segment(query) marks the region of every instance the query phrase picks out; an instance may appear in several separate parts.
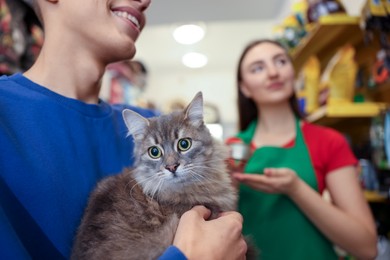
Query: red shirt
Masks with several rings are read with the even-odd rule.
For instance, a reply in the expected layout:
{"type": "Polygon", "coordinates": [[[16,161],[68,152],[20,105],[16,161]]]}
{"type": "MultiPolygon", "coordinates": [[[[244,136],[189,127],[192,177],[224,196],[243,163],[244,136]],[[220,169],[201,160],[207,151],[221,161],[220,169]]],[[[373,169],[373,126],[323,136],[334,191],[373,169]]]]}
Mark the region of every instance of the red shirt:
{"type": "MultiPolygon", "coordinates": [[[[351,149],[347,139],[342,134],[331,128],[312,124],[304,122],[302,126],[302,133],[310,155],[311,159],[317,178],[319,190],[321,194],[325,188],[325,178],[328,173],[339,168],[357,164],[357,160],[351,149]]],[[[294,139],[283,147],[287,147],[286,148],[294,145],[296,139],[294,139]]]]}
{"type": "MultiPolygon", "coordinates": [[[[319,191],[321,194],[325,188],[325,178],[328,173],[339,168],[357,164],[357,160],[351,149],[349,144],[344,136],[340,133],[332,128],[316,125],[306,122],[304,122],[302,126],[302,133],[316,174],[319,191]]],[[[295,144],[295,138],[282,147],[286,148],[291,147],[295,144]]],[[[226,143],[233,142],[238,138],[229,138],[226,143]]]]}

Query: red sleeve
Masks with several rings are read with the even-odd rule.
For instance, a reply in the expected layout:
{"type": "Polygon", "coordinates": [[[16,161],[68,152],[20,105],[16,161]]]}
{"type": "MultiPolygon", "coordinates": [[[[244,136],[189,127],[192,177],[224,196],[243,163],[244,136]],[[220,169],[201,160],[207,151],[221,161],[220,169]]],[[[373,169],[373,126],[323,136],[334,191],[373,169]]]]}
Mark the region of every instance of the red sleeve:
{"type": "Polygon", "coordinates": [[[304,123],[303,128],[302,128],[305,141],[316,173],[319,186],[319,191],[322,192],[325,187],[325,176],[330,172],[339,168],[351,165],[357,165],[357,160],[351,149],[347,139],[339,132],[331,128],[315,125],[308,123],[304,123]]]}

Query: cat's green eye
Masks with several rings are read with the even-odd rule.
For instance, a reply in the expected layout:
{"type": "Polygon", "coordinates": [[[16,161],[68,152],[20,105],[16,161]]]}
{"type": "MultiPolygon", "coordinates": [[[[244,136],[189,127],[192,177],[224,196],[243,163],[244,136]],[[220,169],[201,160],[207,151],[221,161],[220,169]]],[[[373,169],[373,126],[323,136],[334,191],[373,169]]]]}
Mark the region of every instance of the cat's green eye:
{"type": "Polygon", "coordinates": [[[160,158],[162,155],[161,149],[155,146],[153,146],[148,149],[148,153],[151,158],[156,159],[160,158]]]}
{"type": "Polygon", "coordinates": [[[178,141],[178,149],[181,151],[186,151],[190,148],[192,144],[192,140],[189,138],[183,138],[178,141]]]}

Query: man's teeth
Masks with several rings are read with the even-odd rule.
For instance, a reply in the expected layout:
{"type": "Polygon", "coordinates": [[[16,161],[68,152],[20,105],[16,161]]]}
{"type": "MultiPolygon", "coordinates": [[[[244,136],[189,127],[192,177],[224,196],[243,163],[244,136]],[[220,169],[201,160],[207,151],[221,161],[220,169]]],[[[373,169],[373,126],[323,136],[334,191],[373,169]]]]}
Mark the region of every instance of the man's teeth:
{"type": "Polygon", "coordinates": [[[126,18],[127,19],[137,26],[138,29],[140,29],[140,25],[138,20],[135,17],[128,13],[123,11],[114,11],[114,14],[120,17],[126,18]]]}

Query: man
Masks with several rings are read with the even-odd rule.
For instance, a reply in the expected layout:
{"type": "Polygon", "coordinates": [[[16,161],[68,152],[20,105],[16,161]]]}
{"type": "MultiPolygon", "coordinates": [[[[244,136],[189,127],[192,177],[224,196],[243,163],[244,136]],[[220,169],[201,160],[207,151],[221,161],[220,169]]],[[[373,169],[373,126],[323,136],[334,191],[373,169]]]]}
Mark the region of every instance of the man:
{"type": "MultiPolygon", "coordinates": [[[[23,74],[0,78],[0,207],[0,259],[65,259],[69,257],[73,239],[89,194],[99,179],[120,172],[132,163],[131,155],[132,147],[131,140],[125,139],[126,131],[121,115],[124,106],[111,106],[99,99],[100,81],[106,66],[110,63],[132,58],[135,53],[135,42],[145,24],[144,12],[150,4],[150,0],[35,0],[33,4],[44,28],[45,38],[39,57],[31,68],[23,74]]],[[[217,220],[206,221],[210,213],[204,206],[198,206],[183,215],[172,247],[168,248],[162,258],[179,259],[244,259],[246,245],[241,235],[242,216],[235,212],[226,212],[217,220]]],[[[138,112],[146,116],[153,116],[152,112],[133,107],[138,112]]]]}

